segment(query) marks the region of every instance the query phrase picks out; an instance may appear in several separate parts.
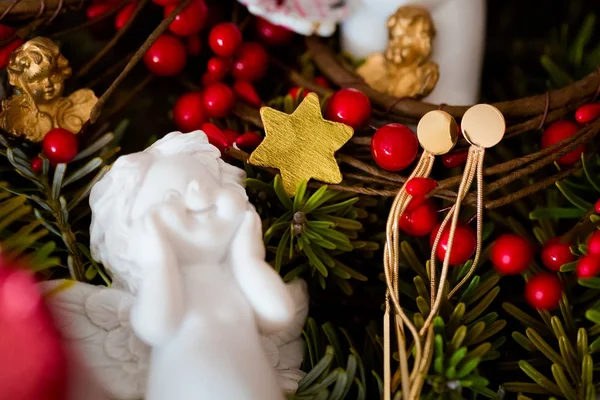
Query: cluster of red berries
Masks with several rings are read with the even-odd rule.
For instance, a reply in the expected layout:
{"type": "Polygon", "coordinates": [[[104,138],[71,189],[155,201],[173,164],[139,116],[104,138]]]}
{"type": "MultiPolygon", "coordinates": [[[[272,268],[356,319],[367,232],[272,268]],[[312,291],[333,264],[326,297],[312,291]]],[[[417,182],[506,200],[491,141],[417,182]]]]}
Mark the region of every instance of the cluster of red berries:
{"type": "MultiPolygon", "coordinates": [[[[560,280],[554,273],[560,271],[561,267],[576,260],[576,256],[571,252],[569,243],[565,243],[560,238],[556,237],[547,241],[542,248],[541,259],[545,267],[552,272],[540,273],[528,279],[525,291],[526,298],[530,305],[538,309],[552,309],[558,307],[562,294],[562,286],[560,280]]],[[[513,275],[525,272],[533,262],[534,254],[534,249],[530,242],[516,234],[504,234],[495,241],[491,250],[491,260],[496,270],[505,275],[513,275]]],[[[587,244],[587,254],[577,261],[576,274],[581,280],[600,274],[600,231],[596,231],[589,238],[587,244]]]]}
{"type": "MultiPolygon", "coordinates": [[[[495,269],[500,273],[506,275],[516,275],[524,272],[532,265],[534,256],[534,247],[527,239],[515,234],[503,234],[492,245],[490,257],[495,269]]],[[[532,307],[542,310],[553,309],[557,307],[562,296],[562,286],[558,277],[554,274],[544,272],[528,278],[526,283],[525,292],[526,299],[532,307]]],[[[563,245],[556,239],[548,242],[555,246],[552,252],[542,251],[542,260],[551,271],[559,271],[561,260],[568,256],[563,245]],[[550,260],[549,264],[545,263],[550,260]]],[[[566,251],[570,254],[567,244],[566,251]]]]}
{"type": "MultiPolygon", "coordinates": [[[[208,8],[203,0],[192,0],[175,18],[169,26],[170,33],[166,33],[157,38],[144,56],[144,61],[149,70],[153,73],[160,76],[172,76],[178,74],[185,68],[188,52],[192,55],[197,55],[202,47],[198,34],[206,25],[208,18],[208,8]],[[187,48],[183,41],[184,39],[187,43],[187,48]]],[[[178,0],[153,0],[155,3],[164,7],[163,13],[165,17],[169,16],[177,6],[178,0]]],[[[125,8],[120,11],[125,12],[125,8]]]]}
{"type": "MultiPolygon", "coordinates": [[[[541,140],[541,145],[544,149],[575,135],[579,130],[581,126],[589,123],[600,117],[600,103],[592,103],[581,106],[576,112],[575,117],[576,122],[568,120],[559,120],[549,125],[543,132],[541,140]]],[[[585,146],[581,145],[557,160],[557,163],[562,166],[568,166],[578,162],[585,150],[585,146]]]]}
{"type": "Polygon", "coordinates": [[[209,34],[208,43],[215,56],[208,60],[207,69],[203,77],[203,90],[185,93],[177,101],[173,110],[173,118],[176,125],[181,131],[188,132],[200,129],[206,132],[211,143],[221,149],[235,145],[244,150],[253,150],[260,142],[261,137],[255,132],[251,132],[240,135],[231,130],[220,130],[213,124],[208,124],[209,118],[222,118],[228,116],[235,103],[236,97],[256,107],[261,106],[261,101],[251,82],[261,79],[267,73],[269,57],[267,52],[259,43],[251,42],[243,42],[242,33],[236,25],[228,21],[214,26],[209,34]],[[234,79],[233,88],[223,82],[230,73],[234,79]]]}
{"type": "MultiPolygon", "coordinates": [[[[406,183],[406,191],[413,197],[399,220],[399,228],[412,236],[423,236],[430,235],[430,247],[434,246],[436,237],[442,224],[438,223],[439,213],[434,200],[425,196],[437,187],[437,182],[429,178],[413,178],[406,183]]],[[[471,226],[465,223],[459,222],[456,227],[449,260],[450,266],[462,265],[472,257],[476,249],[477,242],[475,233],[471,226]]],[[[440,237],[436,251],[436,256],[441,262],[445,259],[449,246],[450,226],[447,225],[440,237]]]]}
{"type": "Polygon", "coordinates": [[[596,231],[588,238],[586,249],[586,254],[578,260],[576,270],[577,278],[586,279],[596,276],[600,273],[600,231],[596,231]]]}

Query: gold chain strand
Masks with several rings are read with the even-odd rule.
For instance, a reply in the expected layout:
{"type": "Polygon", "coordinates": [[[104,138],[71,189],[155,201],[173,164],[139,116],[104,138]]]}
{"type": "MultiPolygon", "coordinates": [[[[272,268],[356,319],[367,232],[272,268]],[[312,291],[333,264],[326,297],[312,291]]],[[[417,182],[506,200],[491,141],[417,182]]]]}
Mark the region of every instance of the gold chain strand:
{"type": "Polygon", "coordinates": [[[482,149],[478,154],[477,166],[477,192],[476,219],[477,228],[476,235],[477,235],[475,255],[471,267],[465,277],[448,293],[448,299],[450,299],[463,285],[469,281],[477,266],[481,254],[482,246],[483,213],[483,163],[486,150],[482,149]]]}
{"type": "MultiPolygon", "coordinates": [[[[437,289],[436,278],[437,280],[436,259],[436,255],[442,233],[445,229],[448,222],[455,212],[456,202],[448,213],[444,220],[442,222],[439,228],[431,250],[429,269],[430,275],[431,306],[432,308],[436,300],[437,289]]],[[[474,158],[470,149],[468,155],[459,190],[464,187],[469,175],[473,169],[474,158]]],[[[463,201],[462,200],[457,193],[456,203],[463,201]]]]}
{"type": "Polygon", "coordinates": [[[432,255],[430,262],[432,283],[434,283],[436,250],[441,238],[443,232],[450,218],[452,218],[449,234],[446,254],[445,255],[436,295],[435,300],[430,309],[429,315],[420,331],[420,335],[424,334],[435,317],[438,313],[443,297],[443,292],[448,272],[451,252],[456,228],[459,216],[461,203],[466,196],[475,176],[476,168],[476,163],[478,159],[478,152],[482,149],[475,146],[470,147],[467,162],[467,168],[465,169],[457,195],[457,200],[442,223],[438,232],[433,246],[432,255]]]}
{"type": "Polygon", "coordinates": [[[421,158],[394,200],[390,212],[386,226],[386,243],[384,249],[384,270],[387,286],[384,319],[384,400],[389,400],[394,389],[401,384],[401,393],[403,400],[415,400],[419,397],[424,381],[425,375],[431,363],[431,349],[433,345],[433,327],[429,330],[426,338],[419,334],[412,320],[407,317],[400,304],[399,281],[399,260],[400,250],[399,239],[400,235],[398,227],[400,217],[405,211],[412,198],[405,190],[406,184],[415,177],[428,177],[433,167],[435,155],[445,154],[453,148],[458,138],[458,130],[455,120],[447,113],[440,110],[435,110],[424,115],[419,122],[417,129],[417,137],[424,150],[421,158]],[[394,325],[398,342],[400,365],[392,377],[391,365],[391,307],[394,308],[394,325]],[[407,344],[405,326],[410,331],[414,342],[407,353],[407,344]],[[409,357],[414,353],[414,361],[409,374],[409,357]]]}
{"type": "MultiPolygon", "coordinates": [[[[384,270],[388,289],[386,295],[386,310],[384,317],[384,399],[389,400],[391,393],[391,353],[390,344],[391,340],[389,300],[391,298],[395,311],[395,321],[400,357],[400,366],[404,400],[409,400],[409,385],[418,372],[416,368],[421,357],[421,345],[416,327],[405,314],[400,305],[398,287],[399,243],[398,221],[412,197],[405,191],[405,186],[403,186],[394,200],[386,227],[386,244],[384,254],[384,270]],[[406,352],[406,343],[403,324],[410,330],[415,342],[415,365],[409,376],[406,352]]],[[[434,156],[425,150],[417,165],[406,182],[416,176],[420,177],[429,175],[433,166],[434,156]]]]}
{"type": "Polygon", "coordinates": [[[424,379],[429,369],[433,355],[432,351],[434,340],[434,330],[432,325],[428,330],[424,348],[423,354],[419,368],[418,367],[419,372],[416,379],[411,388],[410,399],[418,399],[422,389],[424,383],[424,379]]]}

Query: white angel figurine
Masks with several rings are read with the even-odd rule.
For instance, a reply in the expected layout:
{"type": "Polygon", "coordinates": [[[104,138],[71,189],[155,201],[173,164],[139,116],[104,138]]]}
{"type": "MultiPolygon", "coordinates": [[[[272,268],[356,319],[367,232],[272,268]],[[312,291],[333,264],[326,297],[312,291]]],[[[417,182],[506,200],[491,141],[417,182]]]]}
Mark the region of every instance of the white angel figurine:
{"type": "MultiPolygon", "coordinates": [[[[249,202],[242,185],[245,173],[221,160],[219,150],[210,144],[202,131],[188,133],[172,132],[142,152],[120,157],[105,176],[93,188],[90,197],[92,211],[91,246],[93,257],[104,264],[113,279],[113,287],[107,288],[78,283],[64,290],[54,290],[60,282],[46,282],[47,289],[54,292],[49,298],[66,338],[74,344],[84,365],[89,366],[92,376],[111,399],[182,400],[202,399],[243,400],[281,400],[285,391],[293,391],[302,375],[299,370],[303,346],[300,336],[308,305],[304,281],[296,281],[286,286],[278,275],[265,261],[260,218],[249,202]]],[[[72,400],[90,399],[85,387],[73,388],[72,400]]]]}
{"type": "Polygon", "coordinates": [[[307,36],[314,34],[327,37],[332,35],[336,30],[337,24],[352,13],[350,5],[357,1],[355,0],[237,0],[241,3],[247,7],[250,13],[261,17],[277,25],[283,26],[299,34],[307,36]]]}

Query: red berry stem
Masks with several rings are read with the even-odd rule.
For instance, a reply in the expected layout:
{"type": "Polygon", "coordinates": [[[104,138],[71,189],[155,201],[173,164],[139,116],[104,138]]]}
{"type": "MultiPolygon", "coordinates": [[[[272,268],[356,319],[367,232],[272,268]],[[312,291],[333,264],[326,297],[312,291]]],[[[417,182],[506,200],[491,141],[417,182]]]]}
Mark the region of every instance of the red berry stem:
{"type": "MultiPolygon", "coordinates": [[[[111,51],[121,38],[129,29],[141,11],[150,0],[140,0],[136,8],[133,12],[128,20],[123,26],[122,28],[117,31],[115,35],[90,61],[81,68],[76,75],[75,78],[78,79],[86,75],[98,62],[102,60],[107,53],[111,51]]],[[[185,0],[181,2],[184,3],[191,1],[189,0],[185,0]]]]}
{"type": "MultiPolygon", "coordinates": [[[[187,6],[191,0],[182,0],[169,16],[162,21],[148,37],[136,52],[119,75],[106,91],[99,97],[98,101],[95,105],[90,114],[90,123],[92,124],[96,122],[106,102],[119,85],[143,57],[152,44],[166,31],[171,23],[183,8],[187,6]]],[[[128,24],[124,28],[117,32],[113,40],[123,34],[127,31],[128,24]]],[[[137,11],[150,0],[142,0],[136,11],[137,11]]],[[[135,12],[129,22],[130,25],[136,17],[135,12]]]]}

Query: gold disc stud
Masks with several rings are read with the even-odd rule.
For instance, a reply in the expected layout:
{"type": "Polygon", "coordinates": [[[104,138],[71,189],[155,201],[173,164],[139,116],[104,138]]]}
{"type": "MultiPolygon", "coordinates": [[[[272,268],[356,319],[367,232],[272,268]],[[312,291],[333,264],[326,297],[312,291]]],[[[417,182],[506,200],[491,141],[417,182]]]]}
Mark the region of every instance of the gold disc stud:
{"type": "Polygon", "coordinates": [[[465,113],[462,119],[461,126],[464,137],[470,144],[486,148],[491,148],[500,142],[504,135],[506,128],[505,120],[503,114],[495,107],[488,104],[478,104],[468,109],[465,113]]]}
{"type": "Polygon", "coordinates": [[[448,153],[452,149],[456,143],[458,138],[458,129],[457,124],[453,117],[447,112],[440,110],[436,110],[426,113],[420,120],[417,127],[417,137],[423,149],[435,155],[440,155],[448,153]]]}

